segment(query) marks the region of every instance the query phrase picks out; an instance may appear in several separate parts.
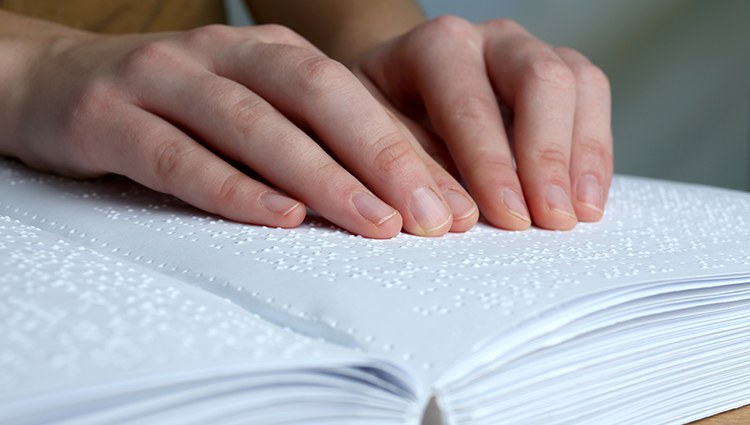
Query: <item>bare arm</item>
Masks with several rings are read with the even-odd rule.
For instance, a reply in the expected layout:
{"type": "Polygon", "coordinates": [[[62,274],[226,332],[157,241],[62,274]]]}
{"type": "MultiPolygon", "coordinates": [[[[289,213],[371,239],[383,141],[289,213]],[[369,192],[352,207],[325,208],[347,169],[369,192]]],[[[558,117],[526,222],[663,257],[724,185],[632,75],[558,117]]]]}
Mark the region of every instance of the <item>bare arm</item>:
{"type": "Polygon", "coordinates": [[[65,45],[73,40],[94,36],[85,32],[40,20],[26,17],[0,10],[0,55],[3,59],[0,64],[0,128],[4,129],[0,134],[0,155],[28,156],[27,146],[20,142],[19,138],[13,136],[14,130],[21,126],[24,117],[23,102],[25,96],[30,90],[31,74],[42,65],[45,57],[53,56],[65,45]]]}
{"type": "Polygon", "coordinates": [[[303,1],[295,0],[276,0],[272,1],[254,0],[245,0],[254,18],[259,23],[275,23],[288,26],[309,40],[332,58],[350,66],[365,53],[374,47],[390,39],[402,35],[425,21],[424,15],[418,5],[413,0],[358,0],[354,1],[316,0],[303,1]]]}

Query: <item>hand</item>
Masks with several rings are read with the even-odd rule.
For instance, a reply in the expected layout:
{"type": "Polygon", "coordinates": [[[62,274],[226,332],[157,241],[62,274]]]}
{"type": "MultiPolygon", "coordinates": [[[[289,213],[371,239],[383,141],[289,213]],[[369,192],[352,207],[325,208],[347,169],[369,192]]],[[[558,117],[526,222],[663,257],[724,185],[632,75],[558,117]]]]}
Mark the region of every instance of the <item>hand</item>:
{"type": "Polygon", "coordinates": [[[478,209],[463,188],[429,158],[418,152],[385,110],[347,68],[330,59],[293,31],[275,25],[241,28],[214,26],[181,33],[147,35],[103,36],[71,30],[39,50],[30,72],[22,74],[15,89],[2,91],[10,106],[0,113],[0,152],[16,156],[35,168],[88,178],[116,172],[156,190],[174,195],[202,209],[238,221],[271,226],[294,227],[304,220],[307,205],[329,220],[354,233],[373,238],[394,237],[402,228],[417,235],[438,236],[450,230],[465,230],[477,222],[478,209]],[[253,180],[228,162],[244,163],[271,185],[253,180]],[[305,133],[315,134],[321,144],[305,133]]]}
{"type": "Polygon", "coordinates": [[[546,229],[571,229],[579,221],[598,221],[602,216],[613,171],[609,84],[605,75],[578,52],[569,49],[551,47],[532,36],[518,24],[507,20],[496,20],[474,25],[457,17],[445,16],[422,24],[406,34],[375,48],[352,68],[371,91],[411,132],[425,149],[449,170],[457,168],[483,215],[490,223],[503,229],[522,230],[532,223],[546,229]],[[512,112],[512,144],[501,114],[503,106],[512,112]]]}

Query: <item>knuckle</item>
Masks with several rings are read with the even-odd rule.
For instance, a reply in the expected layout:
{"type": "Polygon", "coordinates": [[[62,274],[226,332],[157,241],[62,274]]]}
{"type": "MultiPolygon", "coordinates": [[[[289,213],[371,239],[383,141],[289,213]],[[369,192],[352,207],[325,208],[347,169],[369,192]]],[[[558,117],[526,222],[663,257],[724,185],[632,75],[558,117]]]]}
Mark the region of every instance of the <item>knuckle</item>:
{"type": "Polygon", "coordinates": [[[111,122],[112,118],[118,116],[117,109],[119,95],[116,89],[106,81],[97,80],[88,84],[78,95],[71,106],[70,110],[63,122],[62,137],[70,141],[72,151],[82,158],[86,157],[87,150],[85,144],[91,133],[92,124],[104,122],[111,122]]]}
{"type": "Polygon", "coordinates": [[[424,63],[433,63],[436,54],[444,54],[447,46],[458,49],[468,49],[481,56],[482,43],[481,36],[476,25],[463,18],[452,15],[444,15],[433,19],[418,27],[418,29],[408,34],[401,45],[403,50],[402,54],[409,66],[418,68],[424,63]]]}
{"type": "Polygon", "coordinates": [[[310,166],[313,171],[311,175],[313,182],[313,186],[321,188],[325,188],[328,194],[333,194],[337,199],[341,199],[350,185],[351,177],[339,164],[329,158],[317,158],[310,163],[310,166]]]}
{"type": "Polygon", "coordinates": [[[311,165],[314,170],[314,175],[318,177],[322,181],[338,181],[337,175],[338,176],[342,170],[340,166],[334,161],[332,161],[327,158],[322,158],[317,160],[311,165]]]}
{"type": "Polygon", "coordinates": [[[508,158],[492,154],[488,154],[481,157],[477,164],[481,163],[483,167],[493,170],[493,174],[502,176],[509,175],[516,175],[516,169],[511,160],[508,158]]]}
{"type": "Polygon", "coordinates": [[[303,93],[311,94],[315,95],[320,93],[344,86],[344,81],[349,79],[350,75],[347,69],[340,63],[323,56],[313,55],[309,55],[297,63],[303,93]]]}
{"type": "Polygon", "coordinates": [[[102,166],[101,156],[107,151],[100,146],[95,149],[91,148],[102,141],[91,136],[97,131],[92,131],[93,128],[99,129],[108,127],[117,121],[121,114],[123,103],[120,91],[110,81],[103,79],[95,79],[87,84],[76,94],[63,118],[61,131],[59,135],[67,143],[69,148],[67,152],[78,165],[88,170],[100,170],[102,166]]]}
{"type": "Polygon", "coordinates": [[[375,144],[376,148],[376,153],[373,163],[376,170],[387,173],[398,171],[406,170],[412,157],[413,149],[409,142],[401,135],[397,133],[391,133],[379,139],[375,144]]]}
{"type": "Polygon", "coordinates": [[[610,83],[608,78],[604,72],[598,67],[590,63],[587,63],[576,68],[576,80],[581,82],[581,83],[593,86],[608,92],[610,91],[610,83]]]}
{"type": "Polygon", "coordinates": [[[285,26],[277,24],[264,24],[256,27],[255,28],[264,33],[268,39],[280,44],[285,44],[302,47],[303,46],[309,46],[305,39],[293,30],[285,26]]]}
{"type": "Polygon", "coordinates": [[[610,150],[611,143],[599,139],[588,137],[584,137],[578,140],[577,140],[574,146],[575,155],[581,157],[594,159],[609,164],[613,159],[613,154],[611,148],[610,150]]]}
{"type": "Polygon", "coordinates": [[[212,204],[220,211],[224,210],[226,207],[234,205],[236,201],[243,193],[243,183],[245,179],[244,175],[237,173],[233,173],[224,178],[218,191],[210,195],[212,204]]]}
{"type": "Polygon", "coordinates": [[[248,129],[254,127],[256,123],[269,115],[271,108],[260,97],[248,96],[232,104],[228,108],[226,115],[232,123],[236,123],[241,128],[248,129]]]}
{"type": "Polygon", "coordinates": [[[517,33],[521,33],[526,34],[527,32],[523,26],[514,21],[510,19],[495,19],[497,20],[492,20],[485,23],[487,25],[493,27],[493,28],[502,32],[517,33]]]}
{"type": "Polygon", "coordinates": [[[444,15],[434,19],[428,23],[428,28],[436,33],[434,35],[452,38],[463,38],[475,32],[474,25],[465,19],[454,15],[444,15]]]}
{"type": "Polygon", "coordinates": [[[188,43],[203,46],[207,46],[212,48],[218,44],[229,43],[237,38],[237,34],[236,30],[229,26],[218,24],[214,24],[197,28],[192,30],[187,33],[188,39],[188,43]]]}
{"type": "Polygon", "coordinates": [[[547,145],[542,147],[537,148],[531,152],[531,160],[535,163],[546,169],[559,169],[567,171],[569,167],[570,157],[568,153],[560,146],[552,145],[547,145]]]}
{"type": "Polygon", "coordinates": [[[123,57],[119,65],[120,74],[125,77],[132,76],[152,75],[155,71],[166,68],[177,60],[178,54],[177,49],[168,43],[161,41],[156,41],[143,44],[135,48],[123,57]]]}
{"type": "Polygon", "coordinates": [[[167,191],[175,182],[180,180],[180,171],[188,158],[193,154],[194,149],[183,147],[178,141],[168,140],[161,143],[153,148],[153,168],[157,183],[161,181],[167,191]]]}
{"type": "Polygon", "coordinates": [[[515,167],[511,158],[498,153],[497,151],[489,149],[480,149],[472,154],[471,159],[472,166],[466,172],[468,176],[473,176],[476,180],[477,176],[484,176],[488,175],[503,177],[514,176],[517,172],[515,167]]]}
{"type": "Polygon", "coordinates": [[[453,116],[465,124],[485,125],[489,122],[497,121],[500,115],[497,113],[498,107],[495,101],[491,101],[485,97],[473,95],[465,94],[456,99],[454,103],[453,116]]]}
{"type": "Polygon", "coordinates": [[[558,53],[562,57],[566,57],[571,59],[576,62],[583,60],[587,60],[585,56],[576,50],[568,47],[562,46],[553,47],[553,50],[558,53]]]}
{"type": "Polygon", "coordinates": [[[72,116],[76,118],[72,122],[85,124],[90,119],[95,119],[100,116],[110,114],[115,107],[118,94],[115,88],[110,84],[103,80],[95,80],[90,83],[84,88],[81,91],[76,99],[72,109],[72,116]]]}
{"type": "Polygon", "coordinates": [[[575,87],[575,78],[571,69],[560,59],[551,55],[545,55],[535,58],[528,66],[526,75],[533,80],[558,87],[563,90],[573,90],[575,87]]]}
{"type": "Polygon", "coordinates": [[[408,57],[421,60],[448,45],[459,45],[465,48],[469,47],[475,50],[480,50],[481,42],[479,38],[479,34],[474,24],[462,18],[452,15],[444,15],[427,22],[422,28],[419,37],[412,38],[406,46],[408,49],[408,57]]]}

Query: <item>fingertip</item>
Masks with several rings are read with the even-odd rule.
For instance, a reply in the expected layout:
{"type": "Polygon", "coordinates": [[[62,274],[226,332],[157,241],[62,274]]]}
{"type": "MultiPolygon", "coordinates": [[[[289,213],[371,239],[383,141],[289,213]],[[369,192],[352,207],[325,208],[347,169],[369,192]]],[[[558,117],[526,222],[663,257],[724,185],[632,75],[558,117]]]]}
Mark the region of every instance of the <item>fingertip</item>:
{"type": "Polygon", "coordinates": [[[286,216],[292,213],[301,203],[301,202],[280,194],[273,192],[264,192],[260,197],[260,202],[265,208],[271,212],[282,216],[286,216]]]}
{"type": "Polygon", "coordinates": [[[565,231],[574,229],[578,223],[577,217],[559,211],[555,211],[543,221],[538,222],[534,222],[541,228],[549,230],[560,230],[565,231]]]}
{"type": "Polygon", "coordinates": [[[424,186],[416,189],[413,193],[410,199],[409,208],[415,222],[405,230],[415,235],[432,237],[441,236],[448,232],[452,225],[453,218],[448,206],[437,194],[435,190],[430,187],[424,186]]]}
{"type": "Polygon", "coordinates": [[[302,202],[275,192],[267,191],[260,195],[259,202],[267,211],[271,213],[267,218],[264,224],[274,226],[285,228],[291,228],[296,227],[301,224],[306,216],[306,207],[302,202]]]}
{"type": "Polygon", "coordinates": [[[444,189],[442,193],[451,210],[453,216],[453,220],[449,232],[464,232],[472,228],[478,220],[479,212],[475,203],[469,197],[453,189],[444,189]]]}
{"type": "Polygon", "coordinates": [[[596,209],[589,205],[576,205],[576,210],[578,221],[583,222],[596,222],[600,221],[603,216],[603,211],[596,209]]]}
{"type": "Polygon", "coordinates": [[[563,188],[557,185],[552,185],[547,188],[545,195],[544,206],[537,206],[536,211],[532,213],[534,223],[542,228],[550,230],[570,230],[574,228],[578,222],[577,216],[568,194],[563,188]]]}
{"type": "Polygon", "coordinates": [[[522,196],[520,196],[515,190],[508,188],[500,190],[499,194],[491,199],[492,202],[484,202],[480,204],[481,206],[483,215],[488,222],[494,226],[504,230],[515,231],[520,231],[528,229],[531,224],[531,219],[527,208],[522,196]]]}
{"type": "Polygon", "coordinates": [[[362,191],[355,191],[351,197],[351,201],[357,211],[365,220],[367,224],[358,232],[353,232],[363,236],[378,239],[386,239],[394,237],[400,232],[402,225],[402,217],[395,209],[370,193],[362,191]]]}
{"type": "Polygon", "coordinates": [[[504,189],[501,193],[501,201],[510,220],[506,220],[506,228],[509,230],[526,230],[531,224],[531,218],[523,198],[514,191],[509,189],[504,189]]]}
{"type": "Polygon", "coordinates": [[[575,199],[575,209],[578,219],[583,222],[595,222],[600,220],[603,215],[603,202],[602,187],[597,177],[591,174],[586,174],[579,179],[576,186],[575,199]]]}
{"type": "Polygon", "coordinates": [[[301,225],[306,217],[306,208],[302,205],[298,206],[294,212],[284,217],[284,219],[274,223],[260,224],[271,227],[276,227],[286,229],[290,229],[295,228],[301,225]]]}
{"type": "Polygon", "coordinates": [[[412,229],[404,228],[404,230],[408,232],[417,236],[430,237],[437,237],[442,236],[449,232],[452,226],[452,219],[450,216],[447,220],[438,226],[430,228],[417,227],[412,229]]]}
{"type": "Polygon", "coordinates": [[[568,214],[557,211],[550,211],[544,218],[534,219],[534,223],[537,227],[548,230],[559,230],[563,231],[572,230],[576,226],[578,222],[577,218],[568,214]]]}
{"type": "Polygon", "coordinates": [[[396,211],[395,213],[380,224],[376,226],[375,225],[365,233],[362,233],[363,236],[375,239],[389,239],[398,235],[401,231],[403,223],[402,216],[396,211]]]}

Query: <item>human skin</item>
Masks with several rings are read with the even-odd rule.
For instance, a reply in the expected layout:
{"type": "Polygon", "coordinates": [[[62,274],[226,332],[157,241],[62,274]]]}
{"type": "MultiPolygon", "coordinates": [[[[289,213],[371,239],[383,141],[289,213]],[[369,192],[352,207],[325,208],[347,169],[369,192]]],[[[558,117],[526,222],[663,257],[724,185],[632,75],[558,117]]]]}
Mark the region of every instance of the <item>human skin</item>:
{"type": "MultiPolygon", "coordinates": [[[[506,20],[496,20],[475,24],[448,15],[426,23],[420,9],[410,0],[366,0],[355,2],[312,0],[302,3],[293,0],[261,1],[247,0],[254,16],[259,22],[278,22],[291,27],[352,69],[379,101],[388,107],[419,141],[422,146],[447,169],[464,178],[470,193],[488,222],[505,229],[522,230],[531,224],[550,229],[570,229],[579,221],[598,221],[602,216],[613,172],[610,93],[609,83],[603,72],[579,53],[571,49],[550,46],[534,37],[516,23],[506,20]],[[501,114],[501,108],[512,114],[514,144],[510,143],[501,114]],[[315,13],[321,10],[333,10],[329,15],[315,13]],[[333,22],[330,16],[347,16],[333,22]]],[[[436,180],[441,187],[443,180],[437,175],[436,180]]]]}
{"type": "Polygon", "coordinates": [[[272,24],[245,28],[213,26],[186,32],[103,36],[0,11],[0,154],[15,156],[34,168],[77,177],[94,177],[112,173],[122,174],[151,188],[174,195],[202,209],[237,221],[290,228],[304,220],[306,205],[350,232],[373,238],[390,238],[402,230],[426,237],[464,231],[476,224],[480,210],[492,225],[520,231],[533,223],[549,229],[570,229],[578,222],[600,219],[612,173],[608,86],[602,73],[577,52],[549,47],[510,21],[472,24],[452,16],[426,22],[411,1],[249,2],[256,18],[286,24],[317,43],[319,48],[288,28],[272,24]],[[501,102],[514,113],[516,170],[500,112],[501,102]],[[231,162],[246,164],[268,184],[238,171],[231,162]],[[472,196],[455,179],[461,173],[472,196]],[[592,190],[590,176],[599,186],[592,190]]]}

